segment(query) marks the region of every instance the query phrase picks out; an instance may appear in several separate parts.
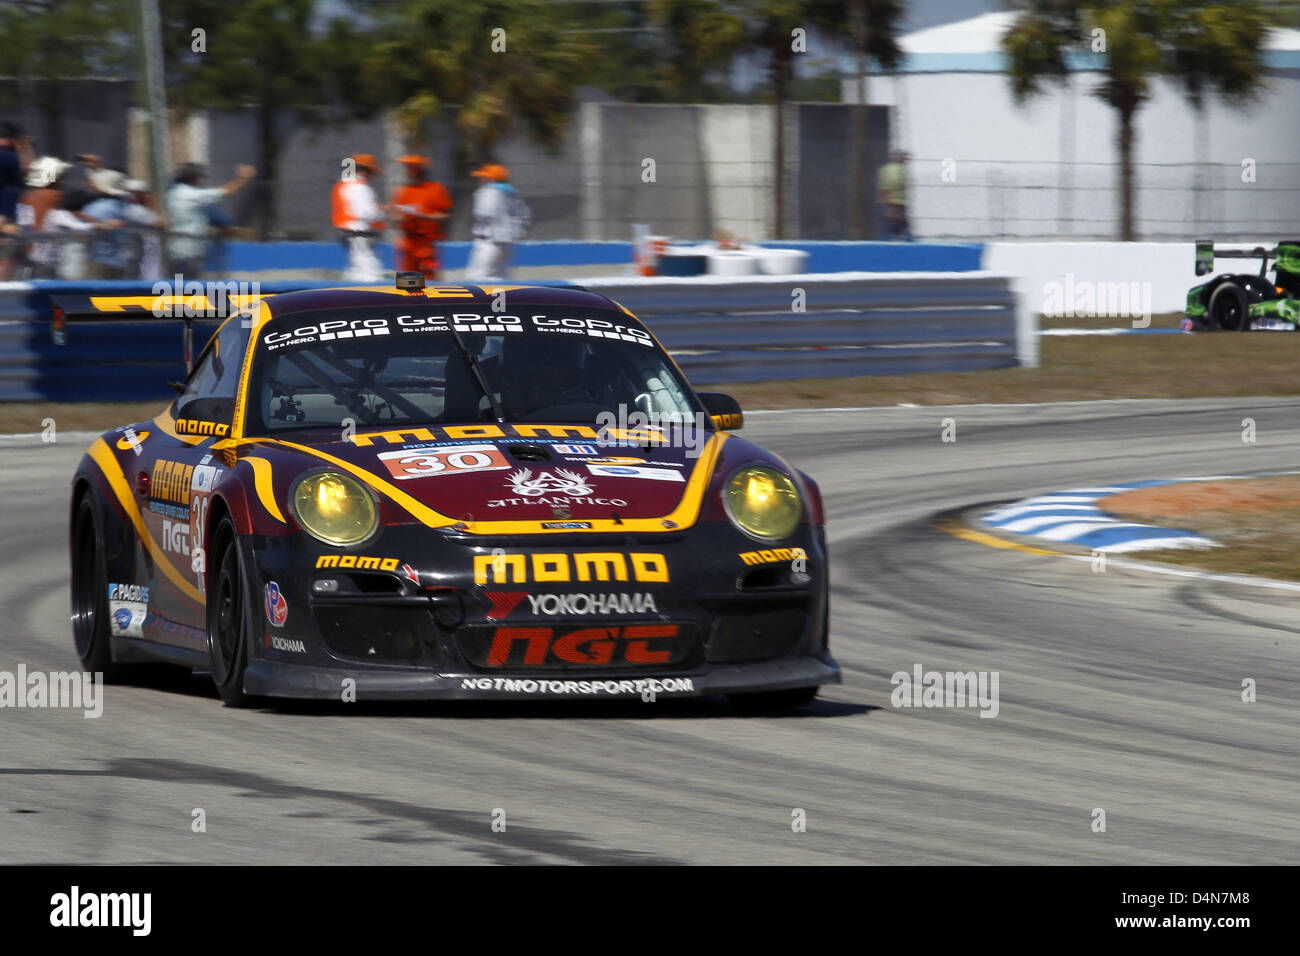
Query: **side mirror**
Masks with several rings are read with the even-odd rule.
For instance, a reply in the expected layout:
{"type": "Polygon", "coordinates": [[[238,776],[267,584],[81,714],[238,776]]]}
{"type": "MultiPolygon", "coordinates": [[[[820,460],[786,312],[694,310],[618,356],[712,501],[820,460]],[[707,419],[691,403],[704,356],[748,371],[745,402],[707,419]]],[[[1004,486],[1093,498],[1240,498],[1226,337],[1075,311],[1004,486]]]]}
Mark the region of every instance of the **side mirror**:
{"type": "Polygon", "coordinates": [[[716,428],[720,430],[736,430],[743,427],[744,421],[743,411],[735,398],[724,393],[700,392],[698,394],[706,410],[710,415],[716,428]]]}
{"type": "Polygon", "coordinates": [[[1195,275],[1200,276],[1210,274],[1213,270],[1215,257],[1213,244],[1213,240],[1197,240],[1195,244],[1195,275]]]}

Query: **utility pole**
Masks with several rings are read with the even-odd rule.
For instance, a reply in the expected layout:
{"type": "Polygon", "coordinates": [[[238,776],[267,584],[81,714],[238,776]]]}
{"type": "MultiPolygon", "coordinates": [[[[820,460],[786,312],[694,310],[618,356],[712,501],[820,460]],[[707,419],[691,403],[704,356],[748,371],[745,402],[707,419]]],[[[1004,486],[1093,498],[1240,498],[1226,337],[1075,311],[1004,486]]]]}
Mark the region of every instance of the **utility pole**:
{"type": "MultiPolygon", "coordinates": [[[[159,202],[163,201],[169,172],[171,168],[168,118],[162,60],[162,40],[158,0],[140,0],[140,43],[144,52],[146,93],[150,118],[149,131],[151,164],[150,177],[151,187],[159,202]]],[[[166,261],[166,233],[162,236],[164,261],[166,261]]]]}

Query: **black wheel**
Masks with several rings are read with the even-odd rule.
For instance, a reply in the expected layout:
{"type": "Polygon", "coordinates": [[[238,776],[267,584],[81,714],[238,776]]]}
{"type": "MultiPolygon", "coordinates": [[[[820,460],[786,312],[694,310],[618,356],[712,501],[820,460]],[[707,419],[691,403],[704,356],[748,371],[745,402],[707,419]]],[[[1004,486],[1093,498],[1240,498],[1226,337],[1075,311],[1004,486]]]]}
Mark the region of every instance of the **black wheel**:
{"type": "Polygon", "coordinates": [[[803,706],[813,701],[818,692],[819,687],[809,687],[767,692],[730,694],[727,699],[735,709],[748,713],[780,713],[803,706]]]}
{"type": "Polygon", "coordinates": [[[216,572],[207,574],[207,610],[209,669],[221,699],[229,707],[248,707],[254,700],[244,692],[244,677],[248,662],[255,608],[241,564],[233,523],[226,517],[221,520],[212,539],[213,546],[210,552],[216,572]]]}
{"type": "Polygon", "coordinates": [[[110,639],[107,571],[93,504],[90,495],[85,495],[79,502],[74,516],[71,543],[71,621],[76,652],[84,671],[103,673],[105,681],[118,681],[125,675],[125,668],[113,662],[110,639]]]}
{"type": "Polygon", "coordinates": [[[1248,305],[1245,292],[1237,285],[1225,282],[1216,289],[1210,299],[1207,311],[1211,322],[1223,331],[1241,331],[1247,328],[1248,305]]]}

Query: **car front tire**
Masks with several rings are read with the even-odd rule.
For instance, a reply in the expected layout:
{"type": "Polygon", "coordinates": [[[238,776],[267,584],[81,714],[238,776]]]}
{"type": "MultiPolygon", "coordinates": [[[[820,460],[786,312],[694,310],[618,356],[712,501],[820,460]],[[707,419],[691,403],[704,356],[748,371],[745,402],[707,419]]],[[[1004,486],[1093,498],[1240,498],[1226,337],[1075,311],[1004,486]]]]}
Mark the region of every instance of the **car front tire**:
{"type": "Polygon", "coordinates": [[[1224,283],[1215,290],[1210,299],[1208,307],[1209,317],[1219,329],[1226,331],[1244,331],[1248,325],[1248,306],[1245,292],[1239,286],[1229,283],[1224,283]]]}

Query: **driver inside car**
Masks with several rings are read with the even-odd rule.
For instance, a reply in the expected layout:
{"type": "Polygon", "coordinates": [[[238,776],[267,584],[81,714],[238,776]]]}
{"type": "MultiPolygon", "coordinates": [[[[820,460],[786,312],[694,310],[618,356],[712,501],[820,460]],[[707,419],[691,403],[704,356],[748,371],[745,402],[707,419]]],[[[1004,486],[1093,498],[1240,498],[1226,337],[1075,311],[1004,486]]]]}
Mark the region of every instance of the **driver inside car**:
{"type": "Polygon", "coordinates": [[[503,349],[500,371],[504,404],[513,414],[529,416],[545,409],[577,404],[584,405],[598,404],[599,400],[586,383],[586,364],[589,348],[579,337],[554,333],[547,335],[528,335],[511,337],[503,349]]]}

